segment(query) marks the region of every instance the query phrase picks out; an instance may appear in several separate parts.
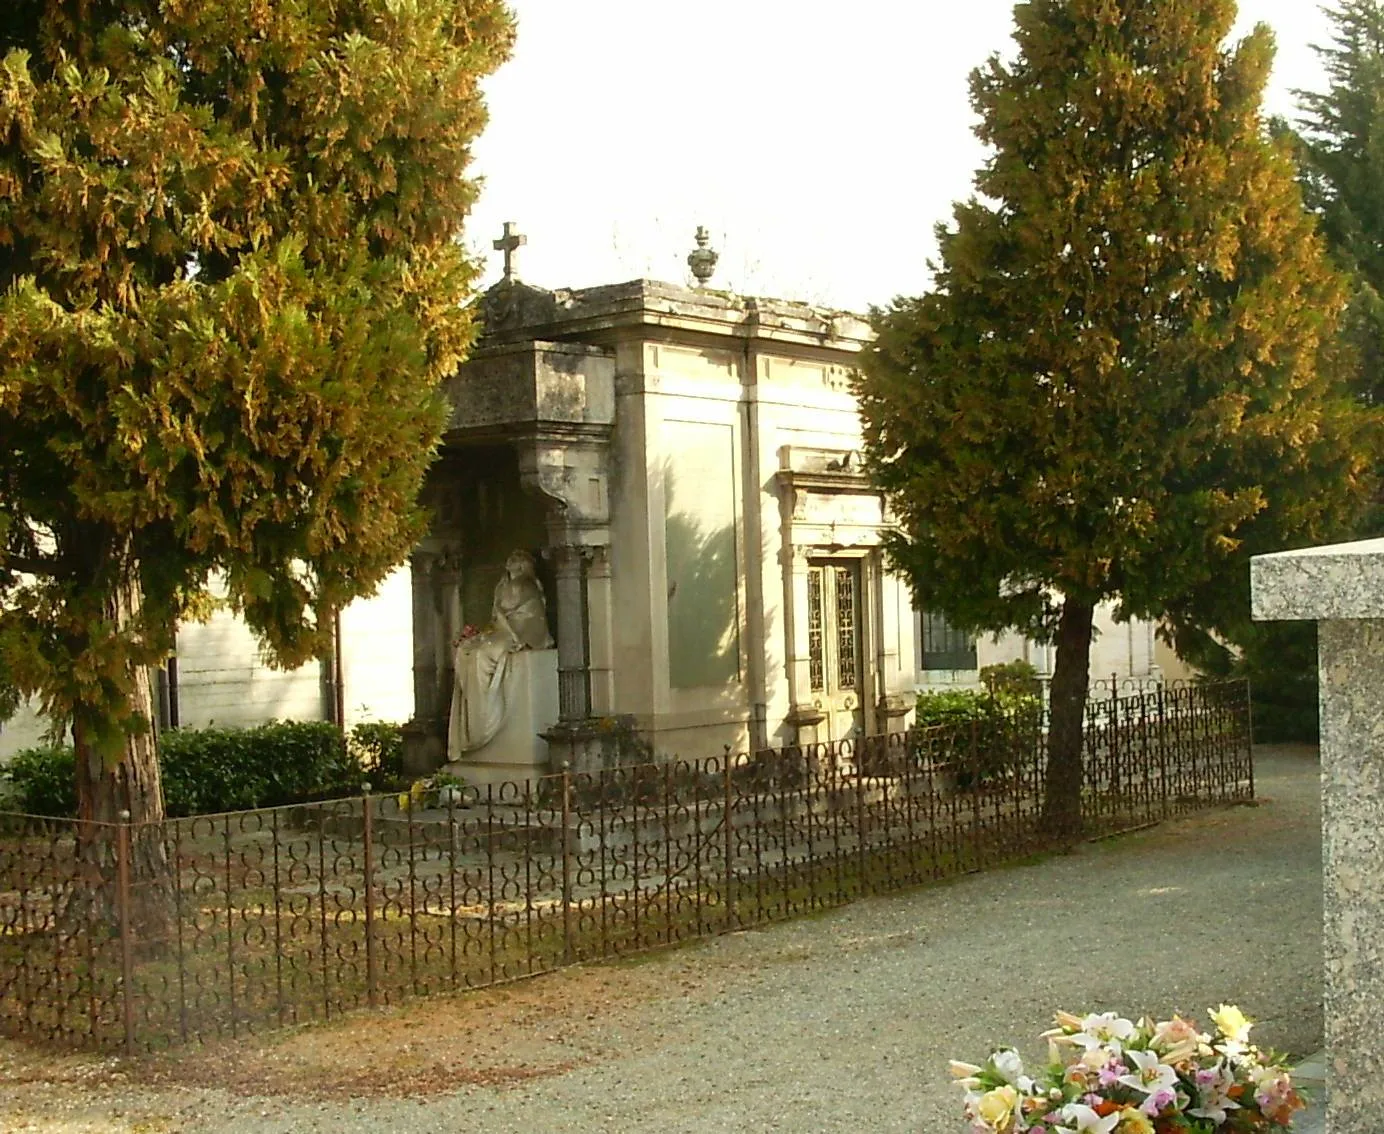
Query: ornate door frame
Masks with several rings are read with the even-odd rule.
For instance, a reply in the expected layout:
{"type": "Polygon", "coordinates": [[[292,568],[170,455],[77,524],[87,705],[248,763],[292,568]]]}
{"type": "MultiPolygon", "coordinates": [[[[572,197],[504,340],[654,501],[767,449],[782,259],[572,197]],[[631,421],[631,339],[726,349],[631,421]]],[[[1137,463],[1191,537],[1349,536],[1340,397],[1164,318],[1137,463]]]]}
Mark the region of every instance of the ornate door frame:
{"type": "MultiPolygon", "coordinates": [[[[859,734],[870,735],[878,730],[875,709],[879,684],[879,637],[881,560],[877,545],[846,547],[828,544],[796,544],[791,547],[790,567],[786,581],[787,619],[787,670],[790,704],[787,722],[796,728],[799,743],[845,738],[834,734],[842,730],[829,719],[833,708],[828,702],[834,683],[814,676],[814,654],[824,666],[838,663],[832,644],[824,642],[821,652],[814,649],[812,584],[814,569],[853,565],[858,574],[858,607],[854,618],[859,686],[853,711],[858,713],[859,734]]],[[[847,709],[844,704],[835,708],[838,714],[847,709]]],[[[830,627],[822,627],[824,634],[832,633],[830,627]]]]}
{"type": "Polygon", "coordinates": [[[826,558],[808,558],[808,628],[809,690],[814,708],[826,714],[818,729],[830,740],[842,740],[864,734],[866,713],[866,673],[865,656],[866,618],[865,557],[836,555],[826,558]]]}
{"type": "Polygon", "coordinates": [[[779,484],[782,522],[785,617],[785,654],[789,707],[784,721],[794,730],[799,744],[828,739],[827,712],[816,704],[822,698],[813,690],[809,584],[813,562],[857,560],[860,576],[857,628],[859,636],[861,729],[866,736],[882,731],[878,704],[883,687],[883,565],[881,545],[884,532],[896,525],[882,498],[860,468],[859,454],[849,451],[784,446],[780,453],[779,484]]]}

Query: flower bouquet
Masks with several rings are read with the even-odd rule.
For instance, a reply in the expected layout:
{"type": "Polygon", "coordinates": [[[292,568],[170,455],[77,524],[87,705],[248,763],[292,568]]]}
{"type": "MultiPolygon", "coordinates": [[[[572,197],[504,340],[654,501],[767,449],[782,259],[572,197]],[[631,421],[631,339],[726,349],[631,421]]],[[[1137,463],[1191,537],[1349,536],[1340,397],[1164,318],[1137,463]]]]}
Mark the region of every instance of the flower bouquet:
{"type": "Polygon", "coordinates": [[[1145,1018],[1136,1024],[1111,1013],[1077,1016],[1060,1011],[1053,1029],[1043,1034],[1049,1042],[1049,1063],[1038,1075],[1027,1075],[1017,1050],[996,1050],[983,1066],[953,1062],[950,1069],[965,1091],[965,1112],[975,1134],[1033,1131],[1043,1134],[1214,1134],[1291,1128],[1294,1113],[1305,1105],[1285,1069],[1274,1056],[1248,1044],[1250,1021],[1236,1007],[1223,1005],[1210,1014],[1217,1034],[1200,1033],[1192,1022],[1178,1017],[1157,1024],[1145,1018]]]}

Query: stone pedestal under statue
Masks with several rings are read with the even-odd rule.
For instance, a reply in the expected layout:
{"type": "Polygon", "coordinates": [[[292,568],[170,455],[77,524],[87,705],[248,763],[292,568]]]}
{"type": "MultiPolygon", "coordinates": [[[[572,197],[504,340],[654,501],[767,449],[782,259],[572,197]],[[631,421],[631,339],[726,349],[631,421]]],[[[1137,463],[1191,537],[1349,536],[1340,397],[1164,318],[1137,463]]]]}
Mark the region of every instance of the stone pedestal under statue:
{"type": "Polygon", "coordinates": [[[509,655],[503,682],[504,720],[495,736],[481,747],[445,764],[441,771],[461,777],[466,783],[481,786],[513,781],[521,784],[549,773],[548,745],[541,735],[557,721],[559,714],[557,649],[520,650],[509,655]]]}

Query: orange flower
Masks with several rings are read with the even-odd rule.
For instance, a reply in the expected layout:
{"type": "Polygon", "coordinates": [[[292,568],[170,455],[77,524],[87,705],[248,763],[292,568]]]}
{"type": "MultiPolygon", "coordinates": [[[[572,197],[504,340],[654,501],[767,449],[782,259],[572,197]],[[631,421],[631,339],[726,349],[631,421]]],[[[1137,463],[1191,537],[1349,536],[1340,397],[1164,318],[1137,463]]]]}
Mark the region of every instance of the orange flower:
{"type": "Polygon", "coordinates": [[[1122,1105],[1109,1100],[1103,1100],[1097,1104],[1093,1108],[1100,1117],[1106,1117],[1113,1113],[1120,1111],[1124,1109],[1122,1105]]]}
{"type": "Polygon", "coordinates": [[[1265,1108],[1263,1112],[1266,1118],[1278,1125],[1286,1127],[1291,1125],[1293,1115],[1296,1111],[1304,1108],[1306,1103],[1296,1091],[1290,1091],[1278,1105],[1265,1108]]]}

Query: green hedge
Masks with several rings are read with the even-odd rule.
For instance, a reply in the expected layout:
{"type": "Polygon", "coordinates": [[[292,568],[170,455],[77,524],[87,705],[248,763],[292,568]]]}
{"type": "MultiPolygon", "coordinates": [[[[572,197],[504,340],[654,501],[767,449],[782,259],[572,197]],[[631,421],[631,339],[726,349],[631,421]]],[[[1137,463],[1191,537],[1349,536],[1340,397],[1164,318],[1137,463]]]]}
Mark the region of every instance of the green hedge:
{"type": "Polygon", "coordinates": [[[50,816],[72,816],[76,814],[75,755],[71,748],[50,745],[24,749],[15,754],[7,766],[0,770],[0,777],[6,781],[7,805],[25,813],[50,816]]]}
{"type": "Polygon", "coordinates": [[[1010,693],[1033,697],[1041,696],[1042,684],[1035,667],[1031,663],[1021,659],[1016,659],[1009,662],[990,665],[982,668],[979,672],[981,682],[989,692],[997,694],[1010,693]]]}
{"type": "Polygon", "coordinates": [[[273,722],[251,728],[215,728],[169,731],[159,739],[166,811],[173,816],[213,813],[283,805],[317,799],[358,794],[365,774],[334,724],[327,722],[273,722]]]}
{"type": "MultiPolygon", "coordinates": [[[[397,724],[358,724],[347,739],[328,722],[272,722],[255,727],[170,730],[159,737],[159,755],[167,814],[174,817],[273,806],[357,795],[367,779],[376,788],[389,789],[402,779],[402,733],[397,724]]],[[[14,807],[31,814],[70,816],[76,812],[74,758],[71,748],[43,747],[19,751],[2,773],[14,807]]]]}
{"type": "Polygon", "coordinates": [[[959,788],[970,788],[1004,778],[1011,769],[1031,757],[1041,719],[1041,698],[1031,694],[1003,689],[996,691],[958,689],[918,693],[914,727],[924,730],[942,728],[941,736],[917,736],[919,751],[931,741],[928,754],[949,764],[959,788]]]}

